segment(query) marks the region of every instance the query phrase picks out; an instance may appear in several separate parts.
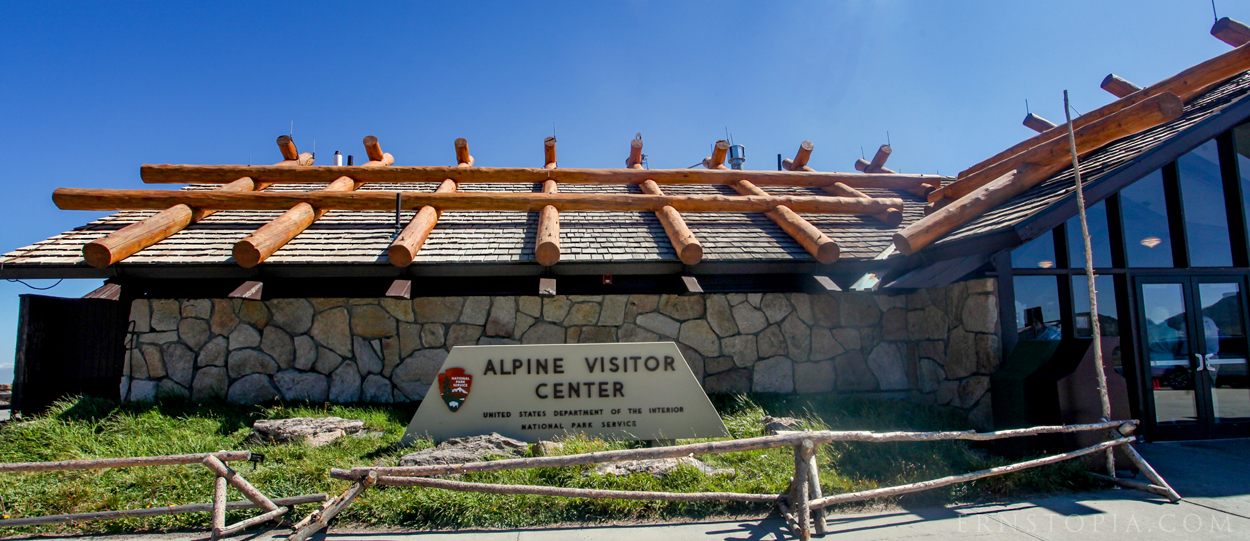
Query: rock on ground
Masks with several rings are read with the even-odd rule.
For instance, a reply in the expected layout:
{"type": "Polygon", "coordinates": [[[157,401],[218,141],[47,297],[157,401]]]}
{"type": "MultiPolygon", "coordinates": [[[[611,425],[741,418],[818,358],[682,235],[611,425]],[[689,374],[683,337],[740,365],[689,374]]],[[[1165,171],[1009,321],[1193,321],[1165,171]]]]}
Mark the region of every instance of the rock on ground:
{"type": "Polygon", "coordinates": [[[732,474],[736,472],[732,468],[718,469],[691,457],[681,457],[679,458],[669,458],[618,462],[601,464],[595,468],[596,474],[605,475],[627,476],[636,473],[646,473],[658,478],[666,475],[682,465],[690,466],[695,468],[706,475],[732,474]]]}
{"type": "Polygon", "coordinates": [[[428,449],[405,455],[400,460],[400,466],[415,466],[457,464],[481,461],[488,457],[496,456],[509,458],[516,457],[524,457],[529,446],[524,442],[505,437],[497,433],[488,435],[449,439],[432,449],[428,449]]]}
{"type": "Polygon", "coordinates": [[[801,420],[790,417],[779,417],[765,416],[762,421],[764,425],[764,433],[767,435],[775,434],[780,431],[789,431],[800,430],[801,420]]]}
{"type": "Polygon", "coordinates": [[[316,418],[308,417],[284,419],[259,420],[254,423],[252,437],[255,441],[262,442],[287,443],[305,441],[312,447],[322,446],[330,443],[340,437],[361,431],[365,421],[332,417],[316,418]]]}

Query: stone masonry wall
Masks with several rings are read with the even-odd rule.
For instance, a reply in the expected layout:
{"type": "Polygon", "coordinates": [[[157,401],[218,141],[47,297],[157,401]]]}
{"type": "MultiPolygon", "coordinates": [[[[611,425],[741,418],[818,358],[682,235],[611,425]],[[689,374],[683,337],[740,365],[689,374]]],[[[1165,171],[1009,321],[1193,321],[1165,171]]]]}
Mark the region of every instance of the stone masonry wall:
{"type": "Polygon", "coordinates": [[[975,425],[989,426],[989,376],[999,365],[997,298],[990,279],[981,279],[900,295],[844,293],[829,295],[785,294],[628,295],[532,297],[456,297],[405,299],[276,299],[262,302],[233,299],[141,299],[133,301],[131,315],[135,331],[124,383],[128,400],[150,400],[163,393],[199,399],[218,397],[242,404],[276,399],[342,402],[403,402],[423,399],[452,345],[676,341],[695,374],[709,393],[764,392],[789,393],[880,393],[949,406],[968,413],[975,425]]]}

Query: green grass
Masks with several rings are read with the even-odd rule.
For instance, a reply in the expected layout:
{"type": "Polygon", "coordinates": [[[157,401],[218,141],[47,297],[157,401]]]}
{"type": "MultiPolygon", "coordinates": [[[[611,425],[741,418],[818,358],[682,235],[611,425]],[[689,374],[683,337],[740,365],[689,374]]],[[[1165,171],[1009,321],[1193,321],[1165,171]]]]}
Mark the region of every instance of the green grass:
{"type": "MultiPolygon", "coordinates": [[[[248,463],[234,463],[244,476],[271,498],[321,492],[337,495],[349,484],[326,476],[330,468],[379,464],[396,465],[403,454],[433,445],[427,440],[407,449],[397,444],[416,405],[378,406],[290,405],[253,406],[169,401],[143,405],[86,398],[59,403],[44,415],[0,426],[0,461],[13,462],[192,453],[242,448],[263,453],[268,459],[254,470],[248,463]],[[383,433],[377,438],[344,437],[327,446],[253,444],[248,439],[251,423],[257,419],[331,415],[365,420],[367,429],[383,433]]],[[[368,491],[339,517],[339,524],[416,528],[515,527],[562,523],[673,519],[768,513],[768,505],[722,502],[688,503],[599,500],[459,493],[441,490],[379,486],[368,491]]],[[[212,475],[202,466],[190,465],[0,475],[0,516],[19,517],[211,502],[212,475]]],[[[593,466],[478,473],[461,476],[465,481],[629,490],[698,491],[782,493],[793,471],[793,456],[789,448],[700,457],[715,467],[736,469],[733,475],[707,476],[687,467],[658,480],[642,473],[623,478],[589,475],[593,466]]],[[[1010,463],[960,441],[927,443],[837,443],[824,446],[818,455],[823,492],[829,494],[912,482],[1010,463]]],[[[761,419],[767,414],[800,416],[809,428],[882,431],[967,429],[959,418],[941,410],[908,403],[815,397],[717,397],[714,402],[734,438],[762,436],[761,419]]],[[[1093,486],[1074,463],[1065,463],[867,504],[928,505],[1093,486]]],[[[0,535],[81,532],[85,533],[209,528],[209,513],[36,527],[0,529],[0,535]]],[[[636,444],[579,437],[565,440],[564,454],[626,448],[636,444]]],[[[247,510],[230,513],[229,523],[256,513],[247,510]]],[[[303,505],[292,516],[303,517],[315,506],[303,505]]],[[[242,498],[231,488],[231,500],[242,498]]],[[[862,503],[842,509],[863,509],[862,503]]]]}

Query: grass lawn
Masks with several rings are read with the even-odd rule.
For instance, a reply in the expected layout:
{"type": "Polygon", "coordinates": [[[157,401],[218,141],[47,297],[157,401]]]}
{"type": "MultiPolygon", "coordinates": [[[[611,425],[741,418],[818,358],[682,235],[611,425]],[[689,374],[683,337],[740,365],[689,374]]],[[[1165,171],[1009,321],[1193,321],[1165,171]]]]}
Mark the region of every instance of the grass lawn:
{"type": "MultiPolygon", "coordinates": [[[[161,402],[154,404],[123,404],[85,397],[60,403],[43,416],[0,425],[0,456],[5,463],[206,452],[227,449],[246,449],[263,453],[268,459],[254,470],[250,463],[233,464],[261,491],[274,498],[321,492],[337,495],[349,484],[328,478],[329,468],[397,464],[402,455],[433,444],[427,440],[407,449],[397,444],[417,405],[375,406],[284,404],[251,407],[216,403],[161,402]],[[257,419],[331,415],[365,420],[368,430],[383,432],[378,437],[346,437],[324,447],[255,444],[248,441],[251,423],[257,419]]],[[[657,520],[768,513],[768,504],[647,502],[459,493],[442,490],[375,486],[338,517],[338,524],[414,528],[518,527],[560,523],[657,520]]],[[[206,467],[190,465],[37,473],[0,473],[0,514],[7,518],[211,502],[212,478],[206,467]]],[[[789,448],[700,457],[717,468],[734,468],[734,475],[706,476],[686,466],[660,480],[640,473],[626,478],[590,475],[592,466],[481,473],[462,476],[465,481],[632,490],[782,493],[793,471],[793,456],[789,448]]],[[[911,482],[1010,463],[964,442],[928,443],[836,443],[823,446],[818,456],[823,492],[829,494],[911,482]]],[[[849,399],[818,395],[802,397],[745,396],[713,398],[734,438],[763,436],[761,419],[768,414],[801,417],[812,429],[876,430],[943,430],[968,428],[955,416],[911,403],[849,399]]],[[[1093,487],[1077,463],[1070,462],[850,507],[889,504],[925,505],[1093,487]]],[[[34,527],[0,529],[0,536],[48,533],[162,530],[211,527],[209,513],[34,527]]],[[[566,440],[562,454],[625,448],[638,443],[575,438],[566,440]]],[[[288,515],[298,521],[316,506],[304,504],[288,515]]],[[[256,514],[255,510],[230,513],[228,523],[256,514]]],[[[232,487],[230,499],[243,499],[232,487]]]]}

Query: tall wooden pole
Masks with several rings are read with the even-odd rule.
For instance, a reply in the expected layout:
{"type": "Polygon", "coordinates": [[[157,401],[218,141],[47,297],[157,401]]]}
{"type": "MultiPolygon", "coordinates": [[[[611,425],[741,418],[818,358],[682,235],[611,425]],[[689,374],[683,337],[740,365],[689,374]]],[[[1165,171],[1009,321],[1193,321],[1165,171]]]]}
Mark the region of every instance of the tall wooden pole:
{"type": "MultiPolygon", "coordinates": [[[[1092,247],[1087,220],[1085,203],[1075,136],[1070,115],[1068,92],[1064,90],[1064,104],[1069,144],[1075,181],[1075,186],[1084,250],[1086,278],[1087,278],[1094,353],[1094,361],[1096,368],[1096,379],[1100,398],[1102,421],[1111,420],[1111,409],[1103,363],[1103,357],[1101,345],[1101,333],[1097,303],[1095,276],[1093,268],[1092,247]]],[[[1115,478],[1114,448],[1108,448],[1105,455],[1108,475],[1115,478]]]]}

